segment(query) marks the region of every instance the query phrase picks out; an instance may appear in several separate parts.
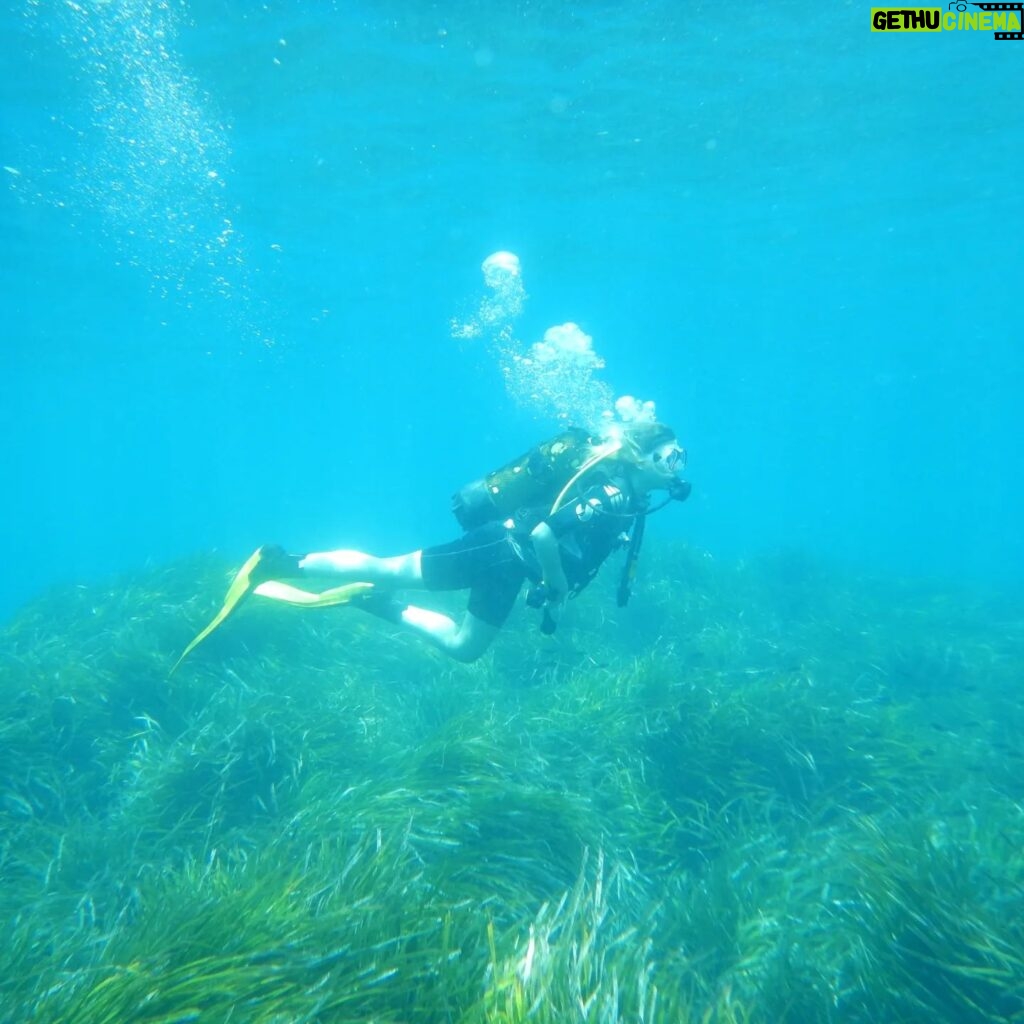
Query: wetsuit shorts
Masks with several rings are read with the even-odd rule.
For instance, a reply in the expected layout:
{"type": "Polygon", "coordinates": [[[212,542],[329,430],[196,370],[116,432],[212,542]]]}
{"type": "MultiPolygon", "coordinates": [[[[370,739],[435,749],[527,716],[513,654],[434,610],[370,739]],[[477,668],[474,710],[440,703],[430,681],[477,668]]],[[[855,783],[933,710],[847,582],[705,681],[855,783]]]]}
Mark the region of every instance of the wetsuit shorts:
{"type": "Polygon", "coordinates": [[[495,627],[503,625],[514,605],[520,589],[528,574],[517,543],[508,529],[499,523],[489,523],[470,531],[451,543],[425,548],[422,552],[422,576],[425,589],[439,591],[470,589],[468,611],[477,618],[495,627]]]}

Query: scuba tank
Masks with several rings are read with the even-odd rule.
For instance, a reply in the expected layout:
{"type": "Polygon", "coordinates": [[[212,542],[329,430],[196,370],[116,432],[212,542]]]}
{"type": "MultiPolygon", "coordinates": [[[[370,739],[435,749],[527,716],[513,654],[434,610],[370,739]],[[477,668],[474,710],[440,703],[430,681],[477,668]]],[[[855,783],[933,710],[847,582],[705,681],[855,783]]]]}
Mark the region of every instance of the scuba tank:
{"type": "Polygon", "coordinates": [[[460,489],[452,496],[452,510],[463,530],[470,530],[490,522],[514,518],[520,510],[548,506],[559,497],[566,483],[574,479],[603,446],[581,428],[571,428],[558,436],[540,444],[511,462],[460,489]]]}

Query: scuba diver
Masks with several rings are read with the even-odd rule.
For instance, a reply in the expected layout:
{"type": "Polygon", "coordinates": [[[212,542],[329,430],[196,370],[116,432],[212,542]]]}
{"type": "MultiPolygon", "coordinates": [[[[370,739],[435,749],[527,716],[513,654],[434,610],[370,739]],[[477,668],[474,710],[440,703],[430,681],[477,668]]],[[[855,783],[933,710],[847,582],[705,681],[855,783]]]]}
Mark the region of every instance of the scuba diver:
{"type": "Polygon", "coordinates": [[[675,500],[686,500],[691,486],[679,477],[687,458],[671,427],[654,422],[616,423],[605,437],[594,437],[579,428],[570,429],[453,495],[453,511],[465,533],[456,541],[385,558],[347,549],[293,555],[272,544],[258,548],[235,577],[220,612],[184,651],[174,668],[248,596],[254,595],[307,607],[349,604],[416,633],[458,661],[473,662],[487,650],[512,610],[523,584],[530,582],[526,603],[543,611],[542,631],[553,633],[567,599],[576,596],[590,583],[610,553],[624,546],[628,549],[617,598],[620,607],[627,602],[647,516],[675,500]],[[468,606],[461,620],[397,599],[395,592],[410,589],[433,591],[469,590],[468,606]],[[332,585],[324,591],[300,588],[315,583],[332,585]],[[652,508],[652,491],[666,496],[652,508]]]}

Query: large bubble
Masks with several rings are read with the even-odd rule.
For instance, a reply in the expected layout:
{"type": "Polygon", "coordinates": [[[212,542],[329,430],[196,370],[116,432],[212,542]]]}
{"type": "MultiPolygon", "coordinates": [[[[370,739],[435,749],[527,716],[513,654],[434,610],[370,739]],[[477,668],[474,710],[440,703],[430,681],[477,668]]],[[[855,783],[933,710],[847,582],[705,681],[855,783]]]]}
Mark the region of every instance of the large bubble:
{"type": "Polygon", "coordinates": [[[513,252],[500,251],[490,255],[483,261],[482,266],[485,283],[488,287],[500,291],[505,291],[515,287],[521,276],[521,267],[519,259],[513,252]]]}
{"type": "Polygon", "coordinates": [[[614,395],[609,385],[597,378],[596,373],[604,368],[604,361],[593,348],[593,339],[574,323],[570,322],[548,328],[541,340],[523,352],[518,346],[506,349],[502,354],[502,369],[509,391],[517,401],[533,409],[537,414],[553,418],[560,423],[579,425],[595,430],[600,426],[613,403],[614,395]]]}
{"type": "Polygon", "coordinates": [[[521,313],[527,297],[522,280],[520,261],[513,252],[500,251],[492,254],[484,260],[481,267],[488,292],[482,297],[473,313],[463,319],[453,318],[451,325],[451,332],[454,339],[469,340],[485,337],[490,341],[507,344],[512,341],[514,321],[521,313]]]}
{"type": "Polygon", "coordinates": [[[549,327],[539,341],[527,346],[516,335],[515,322],[521,314],[527,297],[523,283],[521,264],[517,254],[501,250],[487,257],[481,266],[487,291],[468,317],[451,321],[452,336],[461,340],[483,339],[499,364],[508,393],[521,406],[540,418],[553,420],[559,424],[580,426],[599,434],[614,434],[616,425],[634,421],[654,421],[654,403],[625,396],[616,399],[612,387],[598,376],[606,363],[594,347],[593,338],[573,321],[549,327]]]}
{"type": "Polygon", "coordinates": [[[615,400],[614,406],[615,414],[622,423],[652,423],[656,421],[656,407],[653,401],[643,401],[629,395],[624,395],[615,400]]]}

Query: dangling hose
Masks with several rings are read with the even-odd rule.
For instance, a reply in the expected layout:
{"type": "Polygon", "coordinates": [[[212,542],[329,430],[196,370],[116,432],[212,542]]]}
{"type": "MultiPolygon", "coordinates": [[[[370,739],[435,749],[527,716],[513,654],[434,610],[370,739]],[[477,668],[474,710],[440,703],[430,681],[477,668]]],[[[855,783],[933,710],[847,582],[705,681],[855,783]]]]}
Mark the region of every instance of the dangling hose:
{"type": "Polygon", "coordinates": [[[638,558],[643,539],[644,531],[648,513],[644,512],[636,517],[627,552],[626,561],[622,571],[616,597],[618,607],[625,607],[629,600],[633,583],[635,578],[638,558]]]}

